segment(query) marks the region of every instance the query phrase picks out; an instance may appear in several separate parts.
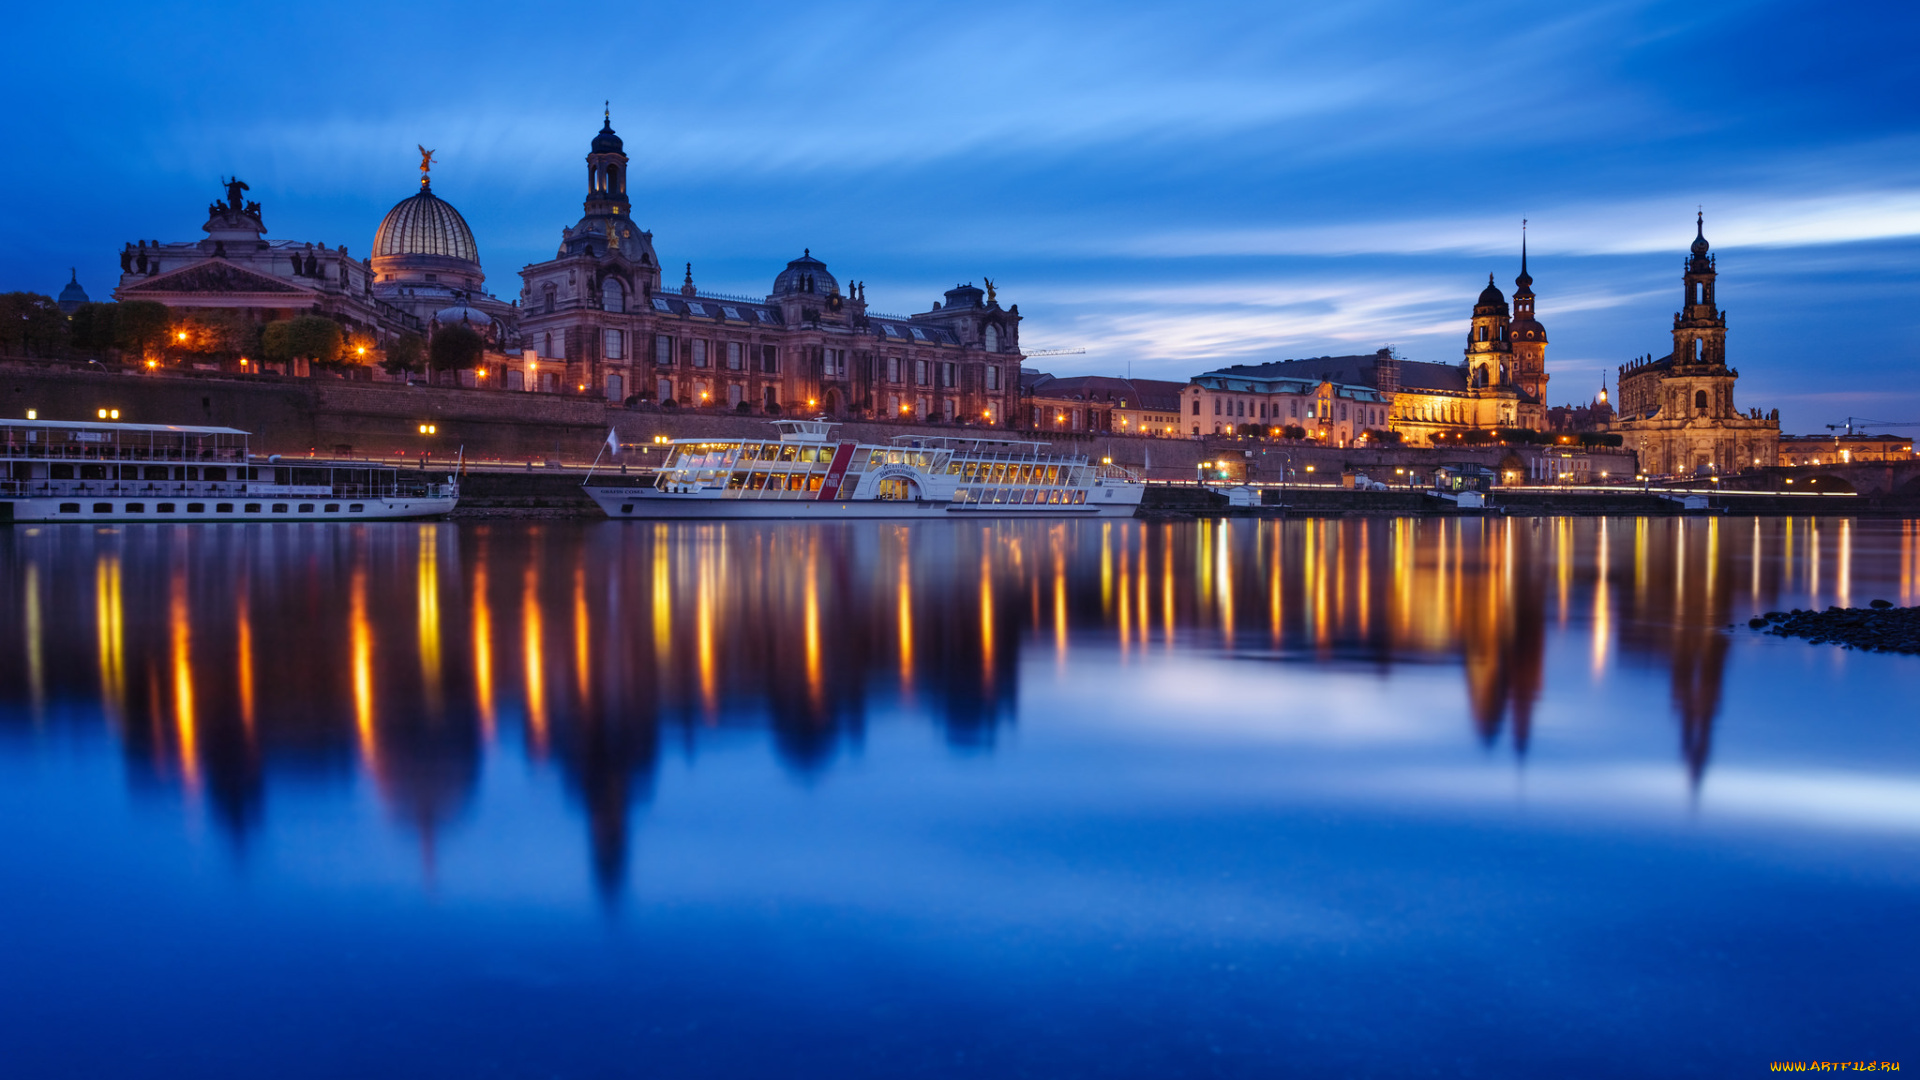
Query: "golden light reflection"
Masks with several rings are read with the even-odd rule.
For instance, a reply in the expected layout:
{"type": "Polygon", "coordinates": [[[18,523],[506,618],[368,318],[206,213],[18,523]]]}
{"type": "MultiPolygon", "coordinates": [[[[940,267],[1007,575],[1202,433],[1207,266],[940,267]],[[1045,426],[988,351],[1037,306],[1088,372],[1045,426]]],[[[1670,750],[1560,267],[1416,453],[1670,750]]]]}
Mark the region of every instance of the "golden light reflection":
{"type": "Polygon", "coordinates": [[[37,721],[45,704],[44,639],[45,630],[42,619],[38,565],[29,559],[25,567],[23,578],[25,617],[25,641],[30,703],[37,721]]]}
{"type": "Polygon", "coordinates": [[[806,676],[810,700],[816,713],[824,707],[824,682],[818,582],[818,555],[817,544],[809,542],[807,546],[807,558],[804,583],[804,619],[803,628],[806,676]]]}
{"type": "Polygon", "coordinates": [[[95,564],[95,618],[99,657],[98,662],[104,707],[109,721],[117,723],[124,718],[126,703],[122,582],[120,561],[116,556],[106,555],[95,564]]]}
{"type": "MultiPolygon", "coordinates": [[[[994,682],[994,614],[991,547],[983,544],[980,562],[979,607],[983,670],[982,675],[983,683],[990,692],[994,682]]],[[[1103,529],[1103,552],[1107,550],[1111,537],[1110,524],[1103,529]]],[[[1111,579],[1103,581],[1103,589],[1111,590],[1111,579]]],[[[1103,553],[1103,566],[1107,564],[1103,553]]]]}
{"type": "Polygon", "coordinates": [[[1611,623],[1611,605],[1608,593],[1610,573],[1609,521],[1603,518],[1598,520],[1596,527],[1596,559],[1594,601],[1594,627],[1592,637],[1592,671],[1597,679],[1605,671],[1612,634],[1611,623]]]}
{"type": "Polygon", "coordinates": [[[175,724],[181,770],[187,786],[191,788],[198,786],[198,734],[195,707],[191,650],[192,620],[188,601],[189,585],[186,566],[176,566],[171,576],[169,620],[175,724]]]}
{"type": "Polygon", "coordinates": [[[529,745],[536,757],[544,757],[548,746],[549,722],[544,663],[544,633],[538,594],[539,582],[537,564],[530,561],[523,571],[521,615],[523,635],[523,659],[529,745]]]}
{"type": "Polygon", "coordinates": [[[442,672],[438,556],[435,525],[422,525],[417,535],[419,548],[416,569],[416,617],[420,668],[430,710],[437,714],[440,700],[442,672]]]}
{"type": "Polygon", "coordinates": [[[895,531],[894,539],[898,547],[897,565],[896,628],[900,682],[904,694],[912,694],[914,655],[912,579],[909,535],[906,530],[895,531]]]}
{"type": "Polygon", "coordinates": [[[236,614],[236,665],[240,708],[243,727],[249,742],[253,742],[257,732],[255,705],[255,664],[253,627],[249,599],[248,576],[243,569],[238,579],[236,614]]]}
{"type": "Polygon", "coordinates": [[[1851,590],[1852,586],[1852,518],[1842,518],[1839,523],[1838,549],[1836,555],[1836,603],[1842,608],[1852,606],[1851,590]]]}
{"type": "Polygon", "coordinates": [[[573,636],[576,685],[582,702],[589,698],[590,676],[590,650],[591,632],[589,610],[586,595],[586,573],[584,563],[576,559],[573,582],[573,636]]]}
{"type": "Polygon", "coordinates": [[[489,595],[489,582],[486,567],[486,548],[483,543],[475,568],[473,583],[473,658],[477,706],[481,722],[483,739],[491,745],[497,733],[497,720],[494,675],[493,671],[492,612],[489,595]]]}
{"type": "Polygon", "coordinates": [[[719,549],[703,530],[696,573],[695,616],[696,655],[702,704],[708,723],[715,722],[718,714],[717,664],[714,617],[717,599],[715,579],[716,567],[720,561],[719,549]]]}
{"type": "Polygon", "coordinates": [[[379,758],[374,721],[374,693],[372,671],[373,634],[368,615],[366,571],[363,565],[356,565],[351,576],[349,627],[351,677],[357,741],[363,763],[372,771],[378,772],[379,758]]]}

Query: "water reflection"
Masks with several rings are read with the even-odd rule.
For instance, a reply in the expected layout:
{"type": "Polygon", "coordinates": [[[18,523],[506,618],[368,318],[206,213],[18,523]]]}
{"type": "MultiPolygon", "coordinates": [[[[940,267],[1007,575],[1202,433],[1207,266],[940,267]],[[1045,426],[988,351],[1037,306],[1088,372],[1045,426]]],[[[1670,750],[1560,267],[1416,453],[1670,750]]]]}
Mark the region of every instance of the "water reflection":
{"type": "Polygon", "coordinates": [[[1277,522],[780,525],[247,526],[18,529],[5,536],[0,601],[14,616],[0,634],[0,708],[9,727],[106,723],[141,785],[173,785],[205,803],[238,841],[261,821],[269,773],[364,777],[389,813],[416,834],[430,868],[438,835],[472,803],[489,753],[519,754],[553,767],[584,808],[596,880],[611,893],[624,883],[634,808],[650,800],[668,730],[690,745],[707,728],[765,728],[780,759],[798,775],[819,774],[881,708],[927,713],[957,750],[987,749],[1015,718],[1023,653],[1067,676],[1078,652],[1154,664],[1181,652],[1230,654],[1268,664],[1279,681],[1290,664],[1459,665],[1472,738],[1527,754],[1553,635],[1565,635],[1597,681],[1620,663],[1668,670],[1679,757],[1696,783],[1708,765],[1734,623],[1756,609],[1861,602],[1864,583],[1910,605],[1920,587],[1920,543],[1914,522],[1682,519],[1325,520],[1277,522]]]}

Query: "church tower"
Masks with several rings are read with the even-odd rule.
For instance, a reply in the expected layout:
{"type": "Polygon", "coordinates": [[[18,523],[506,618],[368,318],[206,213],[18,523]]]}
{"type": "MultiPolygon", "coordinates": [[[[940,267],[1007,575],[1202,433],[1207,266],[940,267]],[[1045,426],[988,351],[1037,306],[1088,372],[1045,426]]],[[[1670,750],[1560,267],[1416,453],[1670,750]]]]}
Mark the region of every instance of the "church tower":
{"type": "Polygon", "coordinates": [[[1513,317],[1508,329],[1513,360],[1513,379],[1521,396],[1519,407],[1519,426],[1539,430],[1546,429],[1546,385],[1550,377],[1545,370],[1546,330],[1536,317],[1532,279],[1528,271],[1526,241],[1523,231],[1522,263],[1513,298],[1513,317]]]}
{"type": "Polygon", "coordinates": [[[1512,350],[1509,338],[1509,310],[1505,297],[1495,285],[1491,273],[1488,284],[1479,297],[1473,310],[1466,353],[1469,388],[1476,389],[1512,386],[1512,350]]]}
{"type": "Polygon", "coordinates": [[[1709,252],[1709,243],[1704,239],[1703,213],[1697,216],[1697,234],[1685,267],[1683,308],[1674,318],[1672,359],[1676,368],[1693,367],[1705,371],[1725,368],[1725,314],[1717,309],[1715,298],[1716,260],[1709,252]]]}

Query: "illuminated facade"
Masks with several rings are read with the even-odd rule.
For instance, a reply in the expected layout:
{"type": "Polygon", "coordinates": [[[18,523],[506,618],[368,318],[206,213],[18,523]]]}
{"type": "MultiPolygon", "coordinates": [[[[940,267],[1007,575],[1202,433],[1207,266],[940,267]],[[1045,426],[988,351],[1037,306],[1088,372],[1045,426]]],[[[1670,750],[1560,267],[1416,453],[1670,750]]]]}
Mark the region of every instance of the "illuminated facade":
{"type": "Polygon", "coordinates": [[[1300,428],[1308,438],[1336,446],[1355,445],[1366,431],[1385,431],[1391,400],[1376,387],[1297,374],[1273,375],[1270,370],[1316,363],[1310,360],[1251,366],[1236,366],[1196,377],[1183,394],[1183,420],[1190,436],[1235,434],[1250,425],[1265,435],[1282,435],[1288,427],[1300,428]]]}
{"type": "Polygon", "coordinates": [[[1091,432],[1163,437],[1181,436],[1181,395],[1185,384],[1170,381],[1087,376],[1058,378],[1044,373],[1023,372],[1021,378],[1021,404],[1015,415],[1017,424],[1031,430],[1057,432],[1091,432]]]}
{"type": "Polygon", "coordinates": [[[1742,414],[1734,405],[1734,387],[1740,373],[1727,365],[1725,312],[1716,306],[1717,260],[1709,254],[1702,217],[1684,269],[1682,310],[1674,315],[1672,353],[1660,359],[1642,358],[1619,369],[1618,431],[1637,458],[1640,470],[1647,475],[1708,475],[1776,465],[1779,446],[1778,410],[1764,417],[1757,408],[1742,414]]]}
{"type": "Polygon", "coordinates": [[[863,283],[841,284],[809,250],[787,263],[763,298],[701,291],[687,263],[680,284],[667,290],[652,234],[633,223],[627,191],[628,156],[608,119],[592,142],[586,160],[589,185],[580,221],[564,230],[555,258],[524,267],[519,305],[523,365],[507,372],[507,387],[575,393],[628,403],[651,402],[743,412],[801,411],[818,414],[1005,425],[1017,401],[1020,364],[1018,307],[1001,308],[993,287],[955,286],[928,313],[895,316],[869,311],[863,283]]]}

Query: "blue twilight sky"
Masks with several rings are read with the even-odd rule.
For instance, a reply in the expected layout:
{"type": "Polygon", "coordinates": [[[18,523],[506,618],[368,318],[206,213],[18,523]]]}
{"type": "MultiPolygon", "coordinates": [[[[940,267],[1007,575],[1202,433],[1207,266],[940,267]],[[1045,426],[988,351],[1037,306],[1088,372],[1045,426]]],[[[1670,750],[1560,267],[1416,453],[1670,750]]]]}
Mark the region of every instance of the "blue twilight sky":
{"type": "Polygon", "coordinates": [[[518,267],[551,254],[584,195],[584,154],[607,98],[632,160],[633,211],[671,267],[690,261],[703,288],[762,295],[783,263],[808,246],[843,279],[864,280],[877,311],[922,311],[953,283],[992,277],[1023,312],[1026,347],[1084,347],[1087,354],[1035,361],[1047,370],[1183,377],[1222,363],[1369,350],[1391,342],[1412,360],[1456,360],[1472,301],[1490,273],[1510,292],[1525,217],[1556,402],[1589,399],[1605,371],[1639,353],[1665,354],[1695,207],[1705,205],[1744,406],[1779,407],[1790,432],[1853,416],[1920,421],[1920,118],[1920,7],[1891,3],[1503,4],[922,5],[852,3],[584,8],[468,3],[273,5],[34,5],[10,15],[0,288],[57,292],[71,264],[96,300],[109,294],[124,241],[194,239],[222,175],[238,172],[264,206],[272,236],[325,242],[364,255],[386,207],[415,190],[418,142],[439,151],[434,185],[473,225],[493,293],[516,297],[518,267]]]}

